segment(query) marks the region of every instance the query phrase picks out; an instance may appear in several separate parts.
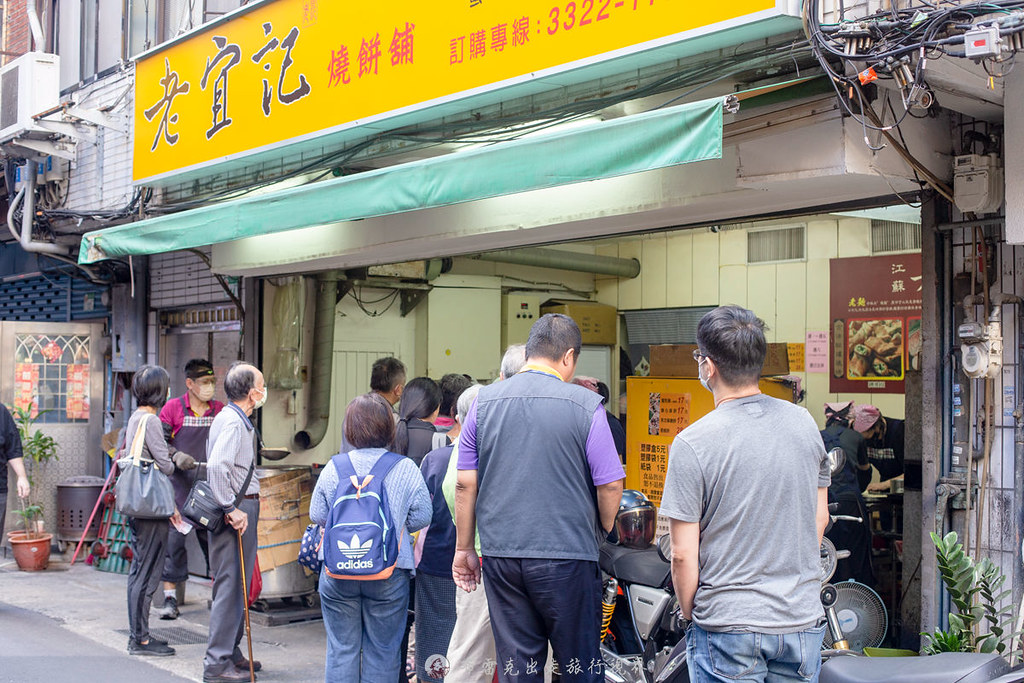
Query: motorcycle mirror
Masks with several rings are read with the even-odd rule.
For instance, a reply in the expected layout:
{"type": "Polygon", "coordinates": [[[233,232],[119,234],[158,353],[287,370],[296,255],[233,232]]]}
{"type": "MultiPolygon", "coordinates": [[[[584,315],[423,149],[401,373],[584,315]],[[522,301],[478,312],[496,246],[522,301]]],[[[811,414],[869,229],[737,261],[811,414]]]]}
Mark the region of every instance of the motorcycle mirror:
{"type": "Polygon", "coordinates": [[[842,448],[837,447],[830,450],[827,455],[829,462],[831,474],[833,477],[844,469],[846,458],[845,453],[842,448]]]}
{"type": "Polygon", "coordinates": [[[659,557],[666,562],[671,562],[671,539],[669,534],[665,534],[659,538],[657,545],[659,557]]]}

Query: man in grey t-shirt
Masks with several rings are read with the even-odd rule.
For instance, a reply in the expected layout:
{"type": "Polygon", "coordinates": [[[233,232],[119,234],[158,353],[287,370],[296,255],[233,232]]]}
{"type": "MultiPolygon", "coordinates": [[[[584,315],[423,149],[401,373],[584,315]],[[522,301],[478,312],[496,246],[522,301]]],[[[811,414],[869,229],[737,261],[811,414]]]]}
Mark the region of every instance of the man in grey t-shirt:
{"type": "Polygon", "coordinates": [[[671,447],[661,510],[671,521],[673,583],[683,616],[694,621],[687,642],[691,682],[817,680],[824,623],[820,599],[819,545],[828,519],[827,490],[830,479],[827,457],[815,423],[806,409],[761,394],[758,383],[766,352],[763,324],[750,310],[728,305],[705,314],[697,329],[699,380],[713,393],[716,409],[680,433],[671,447]]]}

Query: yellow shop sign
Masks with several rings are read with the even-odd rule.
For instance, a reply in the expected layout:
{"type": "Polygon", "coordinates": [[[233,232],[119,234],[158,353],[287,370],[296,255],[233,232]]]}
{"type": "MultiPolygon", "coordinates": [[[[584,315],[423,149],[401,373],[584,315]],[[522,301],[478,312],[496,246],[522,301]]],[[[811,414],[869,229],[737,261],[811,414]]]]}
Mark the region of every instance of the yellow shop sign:
{"type": "Polygon", "coordinates": [[[264,150],[494,88],[673,42],[677,34],[775,8],[776,0],[737,0],[712,4],[687,0],[521,0],[513,5],[499,0],[438,0],[430,3],[408,0],[368,3],[316,0],[274,0],[243,9],[233,17],[143,56],[137,63],[135,89],[134,179],[138,182],[264,150]]]}

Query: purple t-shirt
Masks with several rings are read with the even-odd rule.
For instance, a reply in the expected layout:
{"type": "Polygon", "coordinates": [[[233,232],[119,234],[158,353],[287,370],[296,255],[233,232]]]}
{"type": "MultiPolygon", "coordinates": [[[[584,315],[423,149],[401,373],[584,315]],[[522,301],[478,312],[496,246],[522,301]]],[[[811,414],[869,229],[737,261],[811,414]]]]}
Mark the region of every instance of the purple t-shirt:
{"type": "MultiPolygon", "coordinates": [[[[623,479],[625,472],[619,459],[603,405],[598,405],[592,420],[585,448],[593,484],[599,486],[623,479]]],[[[477,452],[476,427],[477,405],[475,401],[466,417],[459,440],[458,461],[458,470],[478,470],[479,457],[477,452]]]]}

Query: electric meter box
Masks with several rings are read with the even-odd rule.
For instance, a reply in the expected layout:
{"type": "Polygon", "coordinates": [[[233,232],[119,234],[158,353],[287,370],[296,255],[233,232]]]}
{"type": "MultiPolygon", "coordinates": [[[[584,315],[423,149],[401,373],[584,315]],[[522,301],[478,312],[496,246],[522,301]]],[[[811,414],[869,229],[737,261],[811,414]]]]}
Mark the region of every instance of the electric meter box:
{"type": "Polygon", "coordinates": [[[523,344],[527,341],[531,327],[540,316],[540,297],[532,295],[512,293],[502,296],[502,308],[501,341],[503,348],[513,344],[523,344]]]}
{"type": "Polygon", "coordinates": [[[986,155],[971,154],[954,157],[954,204],[963,213],[972,212],[978,214],[996,212],[1003,203],[1003,170],[998,156],[994,154],[986,155]]]}

